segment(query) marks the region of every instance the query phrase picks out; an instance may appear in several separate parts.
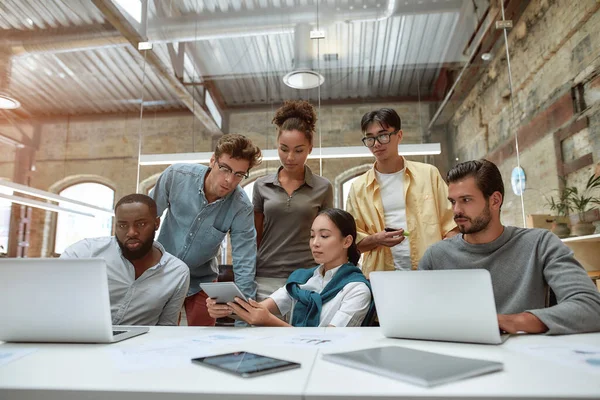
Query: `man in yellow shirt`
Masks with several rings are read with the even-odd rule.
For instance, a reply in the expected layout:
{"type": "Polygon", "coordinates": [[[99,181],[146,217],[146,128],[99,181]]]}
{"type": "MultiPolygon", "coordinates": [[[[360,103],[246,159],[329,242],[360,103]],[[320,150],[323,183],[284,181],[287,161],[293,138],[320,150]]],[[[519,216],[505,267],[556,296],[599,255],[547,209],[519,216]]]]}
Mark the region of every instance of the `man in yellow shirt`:
{"type": "Polygon", "coordinates": [[[453,213],[447,198],[447,186],[437,169],[432,165],[405,160],[398,152],[398,144],[402,141],[401,119],[393,109],[383,108],[366,114],[362,117],[361,126],[364,136],[362,140],[364,145],[368,147],[376,158],[373,168],[357,178],[353,183],[348,196],[347,209],[355,218],[358,232],[357,239],[358,247],[363,255],[362,267],[364,274],[368,277],[371,271],[416,269],[421,258],[428,247],[438,241],[458,233],[453,218],[453,213]]]}

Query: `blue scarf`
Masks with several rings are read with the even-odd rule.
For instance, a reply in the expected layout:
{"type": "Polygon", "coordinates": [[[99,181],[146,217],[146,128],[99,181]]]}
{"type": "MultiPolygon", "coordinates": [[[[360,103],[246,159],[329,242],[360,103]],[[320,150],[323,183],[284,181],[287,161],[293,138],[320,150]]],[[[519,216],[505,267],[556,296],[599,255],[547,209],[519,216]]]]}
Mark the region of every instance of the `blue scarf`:
{"type": "Polygon", "coordinates": [[[334,298],[348,283],[355,282],[364,282],[370,289],[370,284],[359,268],[352,264],[346,263],[339,268],[332,279],[326,286],[320,294],[309,290],[300,289],[299,285],[304,284],[314,275],[314,271],[320,266],[308,269],[299,269],[293,272],[289,277],[285,286],[287,291],[297,302],[295,306],[291,323],[295,327],[318,327],[320,322],[320,316],[323,304],[334,298]]]}

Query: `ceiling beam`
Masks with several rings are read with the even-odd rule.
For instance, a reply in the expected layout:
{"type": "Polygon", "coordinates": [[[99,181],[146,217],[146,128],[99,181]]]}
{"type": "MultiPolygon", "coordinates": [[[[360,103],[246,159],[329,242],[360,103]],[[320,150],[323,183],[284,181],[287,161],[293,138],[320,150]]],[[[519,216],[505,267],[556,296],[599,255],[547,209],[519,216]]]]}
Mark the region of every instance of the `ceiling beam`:
{"type": "Polygon", "coordinates": [[[186,87],[174,76],[170,72],[157,55],[152,50],[146,50],[142,51],[138,49],[138,43],[146,41],[127,20],[110,0],[92,0],[95,6],[99,9],[110,24],[121,33],[142,56],[145,57],[147,63],[152,67],[159,78],[163,79],[166,84],[172,88],[179,98],[194,114],[200,122],[204,125],[209,136],[217,134],[222,134],[222,132],[210,115],[202,106],[188,91],[186,87]]]}
{"type": "MultiPolygon", "coordinates": [[[[22,147],[33,147],[33,141],[21,127],[21,125],[16,122],[10,114],[10,113],[4,110],[0,109],[0,115],[13,127],[21,134],[20,142],[18,139],[19,143],[25,145],[22,147]]],[[[16,146],[19,147],[21,146],[16,146]]]]}

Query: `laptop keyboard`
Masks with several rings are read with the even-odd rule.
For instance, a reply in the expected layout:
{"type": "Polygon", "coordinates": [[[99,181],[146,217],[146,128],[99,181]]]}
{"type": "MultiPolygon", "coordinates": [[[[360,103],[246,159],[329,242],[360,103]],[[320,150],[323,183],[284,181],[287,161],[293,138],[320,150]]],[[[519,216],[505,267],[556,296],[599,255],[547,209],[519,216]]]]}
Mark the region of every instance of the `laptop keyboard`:
{"type": "Polygon", "coordinates": [[[114,337],[115,336],[126,332],[128,331],[118,330],[113,330],[112,332],[114,337]]]}

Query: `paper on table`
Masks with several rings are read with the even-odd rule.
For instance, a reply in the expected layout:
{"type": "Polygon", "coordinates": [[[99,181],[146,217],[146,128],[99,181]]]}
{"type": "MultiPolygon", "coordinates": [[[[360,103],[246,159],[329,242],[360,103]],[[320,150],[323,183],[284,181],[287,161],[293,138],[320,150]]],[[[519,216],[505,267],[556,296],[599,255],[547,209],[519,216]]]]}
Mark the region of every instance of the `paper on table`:
{"type": "Polygon", "coordinates": [[[562,342],[557,341],[551,344],[539,345],[527,345],[508,342],[505,346],[513,350],[525,353],[551,361],[585,370],[592,373],[600,374],[600,347],[588,345],[562,342]]]}
{"type": "Polygon", "coordinates": [[[39,349],[33,348],[4,348],[4,346],[0,346],[0,367],[25,356],[38,350],[39,349]]]}
{"type": "Polygon", "coordinates": [[[226,345],[239,344],[247,341],[261,339],[262,337],[250,336],[252,337],[230,334],[210,334],[208,335],[197,336],[175,339],[166,339],[153,341],[149,343],[140,345],[133,347],[124,347],[110,351],[117,367],[123,371],[134,371],[157,368],[172,368],[189,364],[191,358],[201,357],[216,354],[222,351],[221,347],[226,345]]]}
{"type": "Polygon", "coordinates": [[[361,335],[355,333],[353,334],[299,334],[273,337],[269,339],[272,345],[307,347],[328,347],[341,342],[351,340],[361,335]]]}

